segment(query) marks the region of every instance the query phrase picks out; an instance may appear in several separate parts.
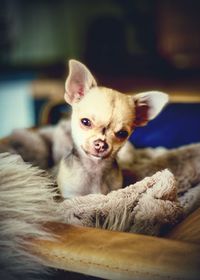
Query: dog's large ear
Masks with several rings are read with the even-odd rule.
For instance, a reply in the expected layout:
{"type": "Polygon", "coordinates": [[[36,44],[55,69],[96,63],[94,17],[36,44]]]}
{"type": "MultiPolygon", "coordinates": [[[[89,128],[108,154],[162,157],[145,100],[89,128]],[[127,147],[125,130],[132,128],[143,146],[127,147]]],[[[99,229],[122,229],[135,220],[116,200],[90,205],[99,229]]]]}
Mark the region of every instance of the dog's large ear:
{"type": "Polygon", "coordinates": [[[90,88],[97,85],[97,84],[94,78],[86,66],[78,61],[74,60],[70,60],[69,63],[69,74],[66,81],[65,86],[65,93],[64,97],[67,103],[72,104],[72,103],[77,102],[88,92],[90,88]]]}
{"type": "Polygon", "coordinates": [[[145,92],[137,94],[133,97],[135,105],[135,113],[136,115],[134,123],[135,126],[142,126],[146,125],[149,121],[153,119],[157,116],[167,103],[169,99],[167,94],[157,91],[148,91],[150,92],[145,92]]]}

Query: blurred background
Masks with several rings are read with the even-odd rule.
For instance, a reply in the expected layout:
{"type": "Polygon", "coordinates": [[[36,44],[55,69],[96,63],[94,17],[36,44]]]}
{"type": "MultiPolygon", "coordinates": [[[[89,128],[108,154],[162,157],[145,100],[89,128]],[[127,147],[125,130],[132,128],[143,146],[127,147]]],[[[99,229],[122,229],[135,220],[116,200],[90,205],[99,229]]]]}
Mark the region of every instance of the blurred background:
{"type": "MultiPolygon", "coordinates": [[[[94,74],[100,85],[111,87],[123,92],[135,92],[154,89],[163,90],[169,93],[174,101],[190,97],[191,102],[200,101],[200,1],[196,0],[100,0],[74,0],[70,1],[64,0],[0,0],[0,117],[1,121],[0,130],[0,137],[8,135],[13,128],[43,125],[50,121],[54,123],[58,120],[57,112],[51,111],[51,120],[45,113],[49,104],[61,104],[63,99],[64,83],[67,73],[67,61],[72,57],[85,63],[94,74]]],[[[65,113],[67,106],[59,105],[59,116],[65,113]]]]}

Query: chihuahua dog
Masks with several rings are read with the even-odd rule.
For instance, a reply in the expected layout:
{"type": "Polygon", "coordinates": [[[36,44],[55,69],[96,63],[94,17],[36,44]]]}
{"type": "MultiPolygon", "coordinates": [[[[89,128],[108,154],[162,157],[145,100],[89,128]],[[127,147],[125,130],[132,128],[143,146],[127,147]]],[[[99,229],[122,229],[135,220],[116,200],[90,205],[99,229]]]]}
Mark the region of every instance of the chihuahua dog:
{"type": "Polygon", "coordinates": [[[109,88],[97,86],[95,79],[85,65],[75,60],[69,60],[69,73],[65,85],[65,101],[72,106],[71,127],[73,143],[73,148],[70,153],[65,155],[60,162],[57,178],[57,182],[62,196],[66,198],[85,195],[92,193],[99,193],[106,194],[112,190],[121,189],[123,180],[121,171],[118,165],[116,157],[119,150],[125,143],[133,131],[137,126],[144,126],[151,120],[156,117],[168,101],[168,95],[161,92],[153,91],[130,95],[123,94],[115,90],[109,88]]]}

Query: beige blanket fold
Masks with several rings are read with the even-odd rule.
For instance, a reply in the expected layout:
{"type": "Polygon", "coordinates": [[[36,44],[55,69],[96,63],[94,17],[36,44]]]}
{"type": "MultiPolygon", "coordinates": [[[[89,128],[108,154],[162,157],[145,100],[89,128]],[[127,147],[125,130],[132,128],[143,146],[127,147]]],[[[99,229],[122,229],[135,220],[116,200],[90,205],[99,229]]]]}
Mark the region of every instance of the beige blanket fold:
{"type": "Polygon", "coordinates": [[[99,227],[107,229],[124,231],[142,233],[152,235],[159,235],[162,228],[162,226],[171,226],[177,223],[182,216],[183,210],[177,201],[176,192],[176,184],[173,174],[167,170],[155,173],[152,177],[147,177],[141,181],[120,190],[114,191],[107,195],[97,194],[92,194],[72,199],[66,200],[60,204],[57,210],[59,215],[60,215],[64,218],[64,222],[72,224],[77,224],[85,226],[99,227]]]}

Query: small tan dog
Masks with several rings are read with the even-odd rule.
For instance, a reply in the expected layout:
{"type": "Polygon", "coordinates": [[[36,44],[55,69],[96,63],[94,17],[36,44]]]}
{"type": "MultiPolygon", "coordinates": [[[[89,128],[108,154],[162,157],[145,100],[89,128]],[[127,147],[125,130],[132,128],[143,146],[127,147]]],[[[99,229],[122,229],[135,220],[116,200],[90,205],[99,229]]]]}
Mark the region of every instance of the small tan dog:
{"type": "Polygon", "coordinates": [[[122,187],[122,175],[116,159],[118,151],[125,144],[135,127],[147,125],[148,121],[156,117],[168,101],[168,95],[163,93],[154,91],[141,93],[136,95],[126,95],[112,89],[103,87],[98,87],[94,78],[85,65],[75,60],[69,60],[69,75],[66,81],[65,88],[65,99],[72,107],[71,129],[74,146],[71,152],[63,157],[60,163],[57,179],[59,188],[63,197],[67,198],[95,193],[101,193],[106,194],[112,190],[118,189],[122,187]]]}

